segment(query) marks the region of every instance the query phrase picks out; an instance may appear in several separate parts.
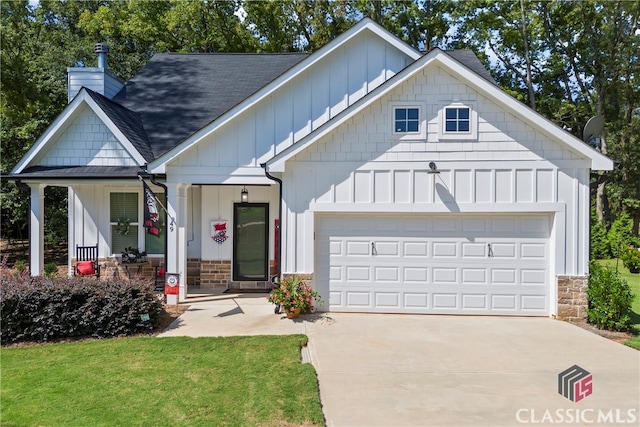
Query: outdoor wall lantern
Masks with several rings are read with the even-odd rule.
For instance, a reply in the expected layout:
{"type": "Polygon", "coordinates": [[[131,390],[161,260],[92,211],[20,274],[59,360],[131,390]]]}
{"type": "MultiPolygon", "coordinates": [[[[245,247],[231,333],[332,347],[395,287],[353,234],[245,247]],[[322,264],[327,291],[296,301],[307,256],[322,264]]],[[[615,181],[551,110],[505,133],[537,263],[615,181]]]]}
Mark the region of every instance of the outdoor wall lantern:
{"type": "Polygon", "coordinates": [[[241,203],[248,203],[248,192],[246,188],[246,186],[245,185],[241,192],[241,203]]]}
{"type": "Polygon", "coordinates": [[[429,168],[431,169],[427,172],[430,174],[440,174],[440,171],[438,170],[436,165],[433,161],[429,163],[429,168]]]}

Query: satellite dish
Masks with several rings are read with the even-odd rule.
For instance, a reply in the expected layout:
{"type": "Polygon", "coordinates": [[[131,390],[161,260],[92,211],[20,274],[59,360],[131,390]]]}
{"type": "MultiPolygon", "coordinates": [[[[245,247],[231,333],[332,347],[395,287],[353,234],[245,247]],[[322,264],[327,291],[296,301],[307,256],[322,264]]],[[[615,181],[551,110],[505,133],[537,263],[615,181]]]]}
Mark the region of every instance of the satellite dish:
{"type": "Polygon", "coordinates": [[[596,115],[588,120],[584,128],[583,135],[583,141],[592,145],[593,139],[598,138],[601,134],[604,128],[605,121],[602,115],[596,115]]]}

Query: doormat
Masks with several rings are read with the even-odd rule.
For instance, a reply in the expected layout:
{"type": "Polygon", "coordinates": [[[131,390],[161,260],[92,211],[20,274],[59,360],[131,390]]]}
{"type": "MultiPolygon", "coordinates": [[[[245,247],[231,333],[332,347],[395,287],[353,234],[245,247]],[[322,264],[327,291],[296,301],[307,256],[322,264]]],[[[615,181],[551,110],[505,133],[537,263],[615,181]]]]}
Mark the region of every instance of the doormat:
{"type": "Polygon", "coordinates": [[[270,289],[248,289],[232,288],[228,288],[222,293],[268,293],[272,290],[270,289]]]}

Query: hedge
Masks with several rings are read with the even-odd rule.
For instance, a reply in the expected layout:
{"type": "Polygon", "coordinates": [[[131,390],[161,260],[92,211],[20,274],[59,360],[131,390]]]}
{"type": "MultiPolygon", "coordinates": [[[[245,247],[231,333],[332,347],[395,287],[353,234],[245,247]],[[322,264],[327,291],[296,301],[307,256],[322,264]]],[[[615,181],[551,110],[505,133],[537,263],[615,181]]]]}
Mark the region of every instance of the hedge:
{"type": "Polygon", "coordinates": [[[0,280],[0,342],[5,345],[21,342],[45,342],[62,338],[85,337],[105,338],[152,332],[154,327],[159,321],[163,306],[161,299],[153,291],[153,284],[148,280],[134,279],[129,281],[124,279],[98,280],[94,278],[70,277],[61,278],[38,276],[32,277],[25,274],[9,274],[5,272],[0,280]]]}

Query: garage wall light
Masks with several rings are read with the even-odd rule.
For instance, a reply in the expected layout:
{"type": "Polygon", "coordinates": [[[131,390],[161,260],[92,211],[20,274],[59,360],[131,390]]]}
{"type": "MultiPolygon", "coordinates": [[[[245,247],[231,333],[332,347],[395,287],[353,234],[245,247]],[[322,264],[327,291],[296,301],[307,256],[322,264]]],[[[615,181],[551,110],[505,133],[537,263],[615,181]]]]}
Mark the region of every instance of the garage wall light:
{"type": "Polygon", "coordinates": [[[248,203],[248,192],[246,188],[246,186],[245,185],[241,192],[241,203],[248,203]]]}
{"type": "Polygon", "coordinates": [[[440,171],[438,170],[436,165],[433,161],[429,163],[429,168],[431,169],[427,172],[430,174],[440,174],[440,171]]]}

